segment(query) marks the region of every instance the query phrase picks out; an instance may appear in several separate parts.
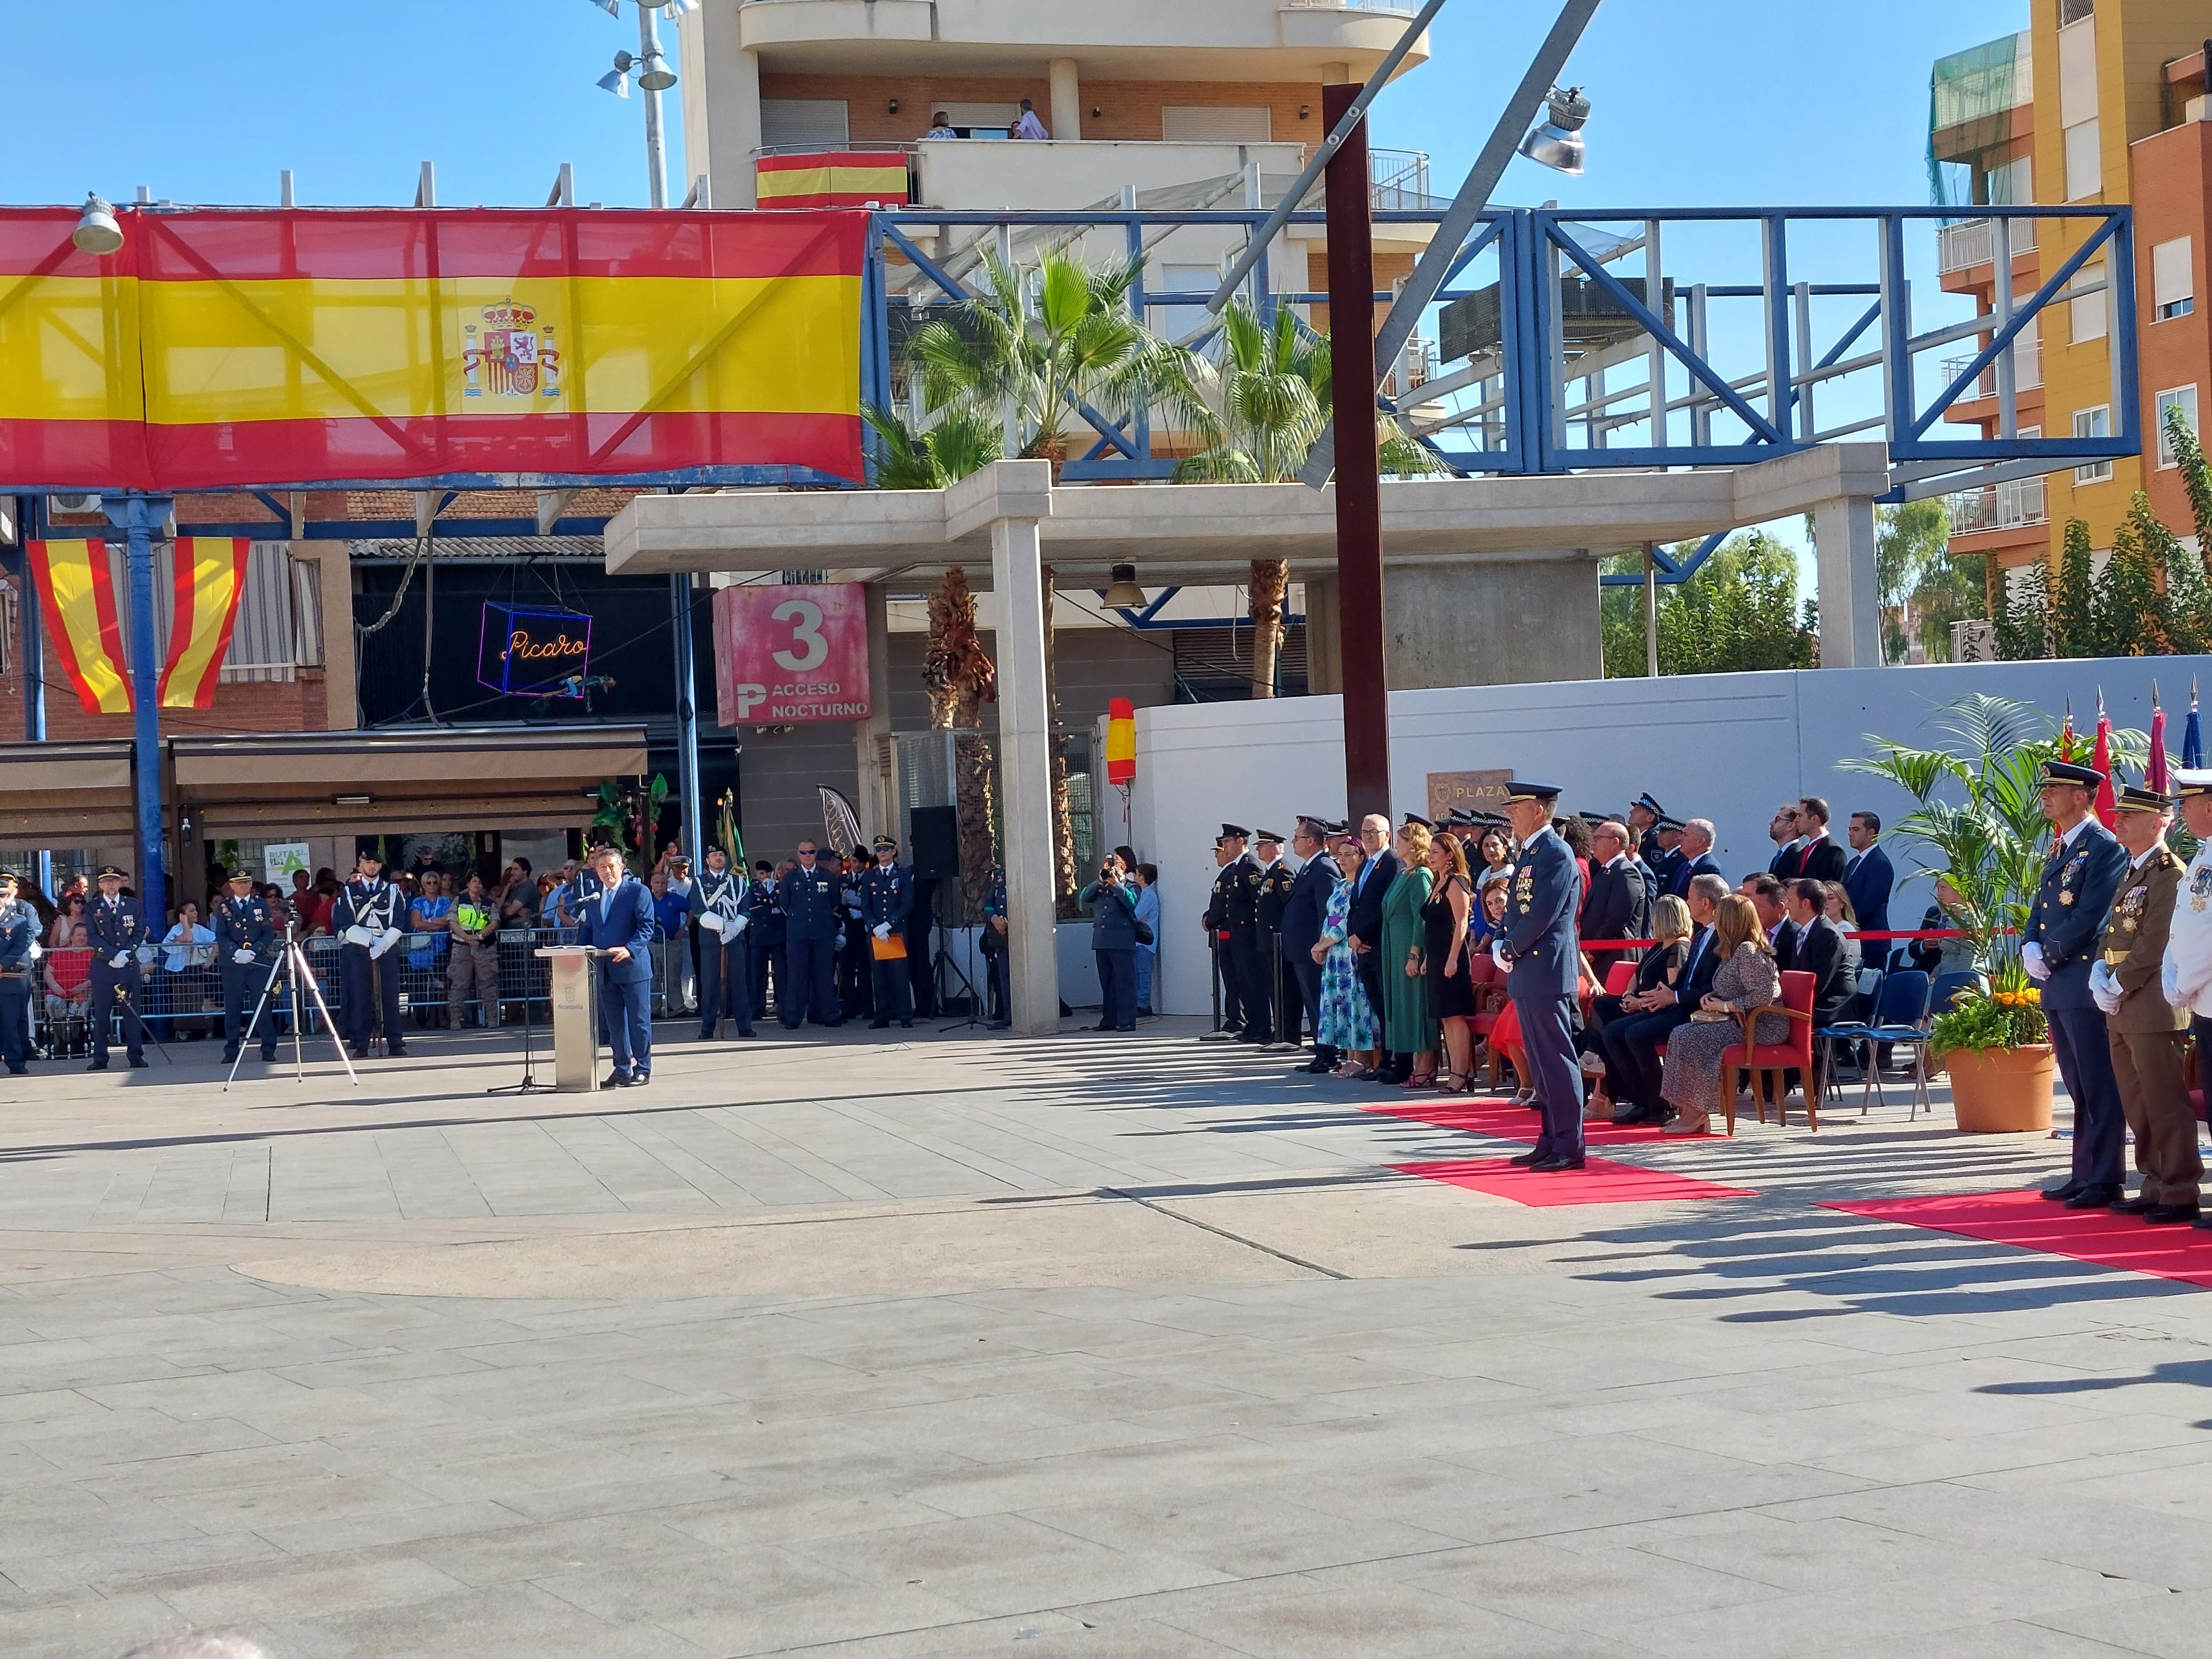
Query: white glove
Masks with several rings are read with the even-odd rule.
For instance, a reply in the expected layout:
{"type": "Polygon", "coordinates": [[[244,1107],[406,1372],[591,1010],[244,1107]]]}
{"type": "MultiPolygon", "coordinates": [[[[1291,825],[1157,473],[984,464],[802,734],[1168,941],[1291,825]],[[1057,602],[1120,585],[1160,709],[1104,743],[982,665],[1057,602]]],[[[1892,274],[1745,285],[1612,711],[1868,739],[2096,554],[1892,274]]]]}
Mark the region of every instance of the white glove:
{"type": "Polygon", "coordinates": [[[28,960],[34,962],[40,960],[45,953],[45,947],[36,940],[33,940],[28,946],[28,960]]]}
{"type": "Polygon", "coordinates": [[[402,930],[393,927],[386,931],[369,949],[372,958],[379,958],[403,938],[402,930]]]}
{"type": "Polygon", "coordinates": [[[2165,1000],[2171,1006],[2179,1007],[2184,1000],[2179,982],[2178,963],[2169,956],[2161,965],[2160,987],[2165,1000]]]}
{"type": "Polygon", "coordinates": [[[349,927],[342,936],[346,941],[358,945],[369,946],[374,943],[376,935],[365,927],[357,924],[349,927]]]}
{"type": "Polygon", "coordinates": [[[2100,960],[2093,966],[2089,979],[2089,982],[2094,1001],[2101,1011],[2109,1017],[2118,1012],[2122,999],[2121,990],[2114,980],[2109,964],[2100,960]]]}
{"type": "Polygon", "coordinates": [[[878,924],[872,929],[873,936],[879,940],[888,940],[891,929],[888,923],[878,924]]]}
{"type": "Polygon", "coordinates": [[[1491,947],[1491,954],[1493,961],[1499,969],[1510,973],[1510,963],[1504,953],[1504,946],[1502,939],[1493,939],[1491,947]]]}
{"type": "Polygon", "coordinates": [[[742,934],[749,926],[749,917],[739,915],[725,931],[729,939],[734,939],[742,934]]]}
{"type": "Polygon", "coordinates": [[[724,923],[721,918],[710,912],[702,915],[699,919],[699,926],[703,929],[710,931],[719,935],[724,932],[724,923]]]}
{"type": "Polygon", "coordinates": [[[123,969],[129,960],[129,952],[125,951],[118,951],[111,957],[108,966],[114,969],[123,969]]]}
{"type": "Polygon", "coordinates": [[[2051,970],[2045,963],[2042,948],[2039,942],[2029,942],[2022,946],[2021,955],[2023,967],[2031,978],[2039,981],[2050,978],[2051,970]]]}
{"type": "Polygon", "coordinates": [[[251,963],[254,959],[254,953],[251,948],[241,946],[234,951],[233,959],[235,963],[251,963]]]}

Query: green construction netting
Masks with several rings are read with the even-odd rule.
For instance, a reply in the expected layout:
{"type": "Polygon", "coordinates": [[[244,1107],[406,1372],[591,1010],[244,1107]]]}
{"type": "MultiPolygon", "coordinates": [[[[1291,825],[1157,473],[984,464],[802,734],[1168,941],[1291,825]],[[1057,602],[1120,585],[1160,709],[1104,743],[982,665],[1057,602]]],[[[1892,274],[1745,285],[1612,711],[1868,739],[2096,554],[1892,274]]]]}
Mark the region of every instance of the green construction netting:
{"type": "MultiPolygon", "coordinates": [[[[1974,205],[1973,167],[1967,158],[2001,144],[2010,133],[2010,111],[2030,100],[2028,36],[2024,33],[2006,36],[1938,59],[1933,68],[1928,158],[1932,201],[1938,205],[1974,205]],[[1938,134],[1943,137],[1942,154],[1937,149],[1938,134]]],[[[2006,197],[2011,175],[2001,168],[1989,173],[1989,199],[2006,197]]]]}

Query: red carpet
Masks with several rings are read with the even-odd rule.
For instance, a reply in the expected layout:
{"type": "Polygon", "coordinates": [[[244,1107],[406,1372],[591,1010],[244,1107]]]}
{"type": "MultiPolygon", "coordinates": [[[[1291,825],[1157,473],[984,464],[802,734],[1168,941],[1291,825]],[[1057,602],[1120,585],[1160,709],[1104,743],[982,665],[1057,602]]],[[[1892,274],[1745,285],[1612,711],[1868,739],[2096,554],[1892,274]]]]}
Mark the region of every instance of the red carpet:
{"type": "Polygon", "coordinates": [[[2149,1227],[2136,1218],[2101,1211],[2070,1211],[2039,1198],[2033,1190],[1995,1194],[1827,1203],[1825,1208],[2006,1244],[2086,1262],[2212,1287],[2212,1235],[2185,1227],[2149,1227]]]}
{"type": "MultiPolygon", "coordinates": [[[[1417,1095],[1401,1103],[1395,1102],[1366,1105],[1364,1109],[1460,1132],[1533,1144],[1540,1132],[1540,1115],[1501,1098],[1417,1095]]],[[[1658,1126],[1617,1127],[1599,1121],[1584,1121],[1585,1144],[1595,1146],[1660,1142],[1666,1139],[1658,1126]]]]}
{"type": "Polygon", "coordinates": [[[1535,1175],[1504,1158],[1443,1160],[1388,1165],[1395,1171],[1502,1197],[1530,1207],[1617,1203],[1640,1203],[1751,1195],[1744,1190],[1686,1176],[1591,1158],[1583,1171],[1535,1175]]]}

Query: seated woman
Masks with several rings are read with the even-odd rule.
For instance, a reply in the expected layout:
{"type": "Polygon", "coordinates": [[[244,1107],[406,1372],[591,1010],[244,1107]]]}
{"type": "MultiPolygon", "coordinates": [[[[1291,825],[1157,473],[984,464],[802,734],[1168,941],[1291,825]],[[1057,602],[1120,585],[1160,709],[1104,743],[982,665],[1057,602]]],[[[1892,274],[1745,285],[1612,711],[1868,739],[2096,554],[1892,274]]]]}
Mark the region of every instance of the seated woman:
{"type": "MultiPolygon", "coordinates": [[[[1722,1057],[1742,1041],[1741,1014],[1776,1004],[1780,992],[1780,975],[1758,912],[1748,897],[1736,893],[1721,900],[1717,909],[1711,947],[1721,961],[1710,990],[1689,1020],[1669,1035],[1665,1052],[1660,1093],[1679,1115],[1662,1131],[1670,1136],[1705,1133],[1711,1115],[1720,1101],[1722,1057]]],[[[1778,1043],[1787,1040],[1789,1022],[1779,1014],[1759,1018],[1753,1034],[1754,1043],[1778,1043]]]]}
{"type": "Polygon", "coordinates": [[[1376,1067],[1381,1040],[1380,1022],[1366,993],[1349,939],[1348,915],[1356,881],[1368,858],[1364,848],[1353,840],[1346,840],[1336,853],[1341,878],[1332,886],[1320,939],[1311,953],[1322,968],[1316,1043],[1338,1049],[1344,1057],[1331,1075],[1353,1080],[1371,1075],[1376,1067]]]}
{"type": "Polygon", "coordinates": [[[1676,895],[1662,895],[1653,906],[1650,927],[1657,944],[1636,963],[1636,974],[1626,992],[1618,995],[1599,994],[1592,999],[1585,1024],[1576,1042],[1584,1074],[1597,1080],[1585,1115],[1593,1115],[1601,1103],[1608,1118],[1613,1103],[1626,1096],[1626,1085],[1613,1073],[1613,1063],[1599,1037],[1607,1024],[1621,1017],[1625,1000],[1645,995],[1656,988],[1674,986],[1686,965],[1694,930],[1685,900],[1676,895]]]}

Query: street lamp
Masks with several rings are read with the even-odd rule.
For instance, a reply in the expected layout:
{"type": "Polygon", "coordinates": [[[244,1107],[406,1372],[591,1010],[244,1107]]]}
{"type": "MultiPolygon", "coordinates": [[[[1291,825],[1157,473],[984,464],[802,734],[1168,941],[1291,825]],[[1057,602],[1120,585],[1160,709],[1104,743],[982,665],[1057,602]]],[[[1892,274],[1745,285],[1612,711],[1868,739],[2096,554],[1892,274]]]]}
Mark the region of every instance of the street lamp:
{"type": "Polygon", "coordinates": [[[1587,144],[1581,132],[1591,112],[1591,105],[1579,88],[1553,88],[1547,96],[1548,119],[1532,129],[1520,147],[1518,154],[1571,177],[1583,173],[1587,144]]]}
{"type": "Polygon", "coordinates": [[[119,251],[125,240],[111,204],[95,192],[88,192],[78,224],[71,235],[72,243],[80,252],[96,256],[106,256],[119,251]]]}

